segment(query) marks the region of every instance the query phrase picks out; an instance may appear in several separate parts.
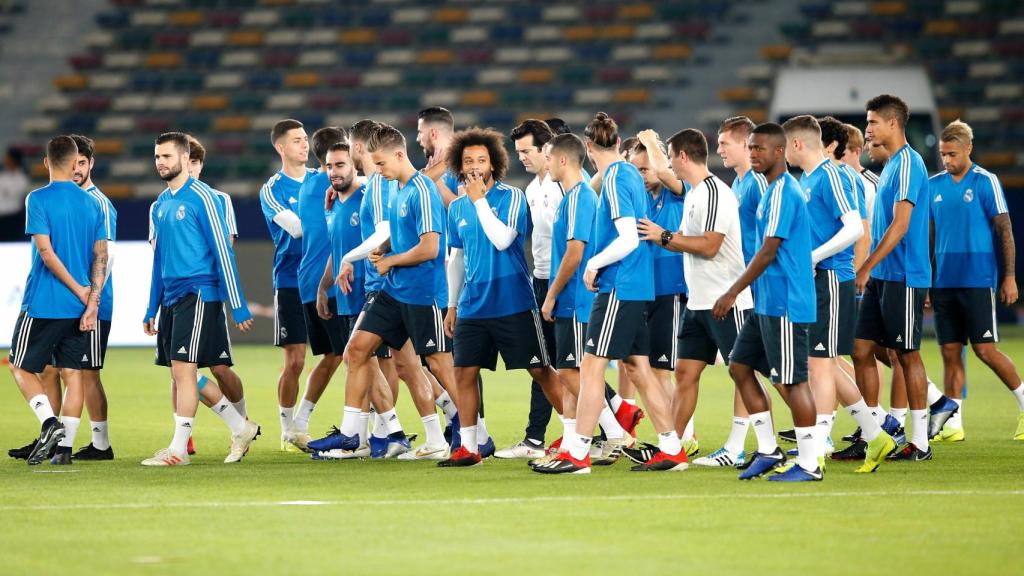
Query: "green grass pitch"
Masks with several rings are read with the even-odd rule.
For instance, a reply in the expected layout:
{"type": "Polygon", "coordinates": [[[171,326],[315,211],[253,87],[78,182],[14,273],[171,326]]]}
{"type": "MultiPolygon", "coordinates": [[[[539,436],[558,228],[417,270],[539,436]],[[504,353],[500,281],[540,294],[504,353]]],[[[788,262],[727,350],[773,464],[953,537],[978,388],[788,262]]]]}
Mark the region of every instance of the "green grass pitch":
{"type": "MultiPolygon", "coordinates": [[[[167,372],[151,365],[152,350],[112,349],[104,376],[110,402],[111,434],[117,460],[56,469],[46,464],[33,468],[5,457],[0,463],[0,573],[7,574],[424,574],[521,574],[529,570],[563,574],[798,573],[813,574],[1018,574],[1024,491],[1021,486],[1023,442],[1011,441],[1018,410],[1008,391],[972,355],[965,420],[968,441],[955,445],[936,444],[933,462],[884,465],[875,475],[854,475],[854,464],[830,462],[824,482],[799,486],[738,481],[733,469],[693,469],[674,474],[631,474],[625,461],[582,477],[544,477],[531,473],[523,461],[488,461],[474,469],[440,470],[432,463],[385,461],[313,462],[306,455],[278,452],[275,390],[280,354],[270,347],[240,347],[237,368],[245,383],[250,414],[265,432],[241,465],[223,465],[230,437],[225,426],[202,406],[195,431],[198,454],[189,468],[145,469],[138,462],[168,442],[172,427],[167,372]]],[[[528,380],[524,373],[485,374],[488,426],[500,447],[520,439],[528,405],[528,380]]],[[[703,454],[717,448],[726,436],[733,392],[723,367],[706,372],[696,427],[703,454]]],[[[38,432],[36,422],[8,375],[0,393],[0,435],[4,449],[22,445],[38,432]]],[[[343,376],[337,376],[314,413],[311,430],[317,436],[341,417],[343,376]]],[[[941,381],[941,365],[933,339],[925,347],[928,374],[941,381]]],[[[407,396],[398,405],[408,431],[423,433],[407,396]]],[[[1022,359],[1024,338],[1002,344],[1012,358],[1022,359]]],[[[836,440],[855,426],[843,413],[834,429],[836,440]]],[[[775,397],[777,426],[789,426],[788,412],[775,397]]],[[[89,430],[83,421],[76,448],[89,442],[89,430]]],[[[639,435],[651,441],[654,433],[645,419],[639,435]]],[[[549,428],[549,441],[561,432],[556,419],[549,428]]]]}

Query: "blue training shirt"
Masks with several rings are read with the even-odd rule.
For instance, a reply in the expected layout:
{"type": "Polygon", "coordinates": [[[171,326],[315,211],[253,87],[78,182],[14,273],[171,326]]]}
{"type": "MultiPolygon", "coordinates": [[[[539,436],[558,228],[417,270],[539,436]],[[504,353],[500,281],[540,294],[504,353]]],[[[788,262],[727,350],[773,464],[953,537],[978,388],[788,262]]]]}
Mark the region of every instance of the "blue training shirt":
{"type": "MultiPolygon", "coordinates": [[[[607,166],[603,178],[599,207],[594,227],[594,254],[600,253],[619,236],[614,221],[620,218],[631,217],[637,220],[648,217],[650,203],[642,177],[637,169],[630,163],[622,160],[607,166]]],[[[654,301],[653,270],[653,247],[648,242],[641,242],[638,247],[622,259],[598,271],[597,284],[599,293],[607,293],[615,289],[618,300],[631,301],[654,301]]]]}
{"type": "Polygon", "coordinates": [[[567,250],[567,243],[572,240],[582,241],[585,245],[580,265],[569,281],[556,298],[553,316],[557,318],[576,318],[585,323],[589,320],[594,294],[587,290],[583,282],[584,265],[589,257],[593,255],[592,242],[593,223],[597,212],[598,196],[590,186],[588,180],[585,179],[564,194],[556,210],[552,230],[551,263],[551,280],[555,278],[567,250]]]}
{"type": "Polygon", "coordinates": [[[301,240],[301,260],[298,266],[297,281],[301,302],[306,303],[315,302],[319,283],[327,263],[331,248],[327,227],[325,204],[326,193],[330,186],[330,181],[326,171],[317,171],[307,175],[299,190],[298,213],[301,222],[303,233],[301,240]]]}
{"type": "Polygon", "coordinates": [[[761,248],[765,239],[773,237],[783,239],[775,258],[768,267],[755,281],[755,313],[765,316],[786,317],[793,323],[814,323],[816,319],[816,293],[811,262],[811,235],[808,209],[804,195],[797,180],[785,171],[769,188],[762,198],[756,213],[759,239],[757,250],[761,248]]]}
{"type": "Polygon", "coordinates": [[[935,269],[934,288],[994,288],[998,285],[999,275],[992,230],[992,219],[1008,210],[1001,185],[996,176],[976,164],[972,164],[967,173],[958,184],[948,172],[944,171],[929,179],[929,191],[931,195],[931,215],[934,220],[935,242],[935,269]]]}
{"type": "Polygon", "coordinates": [[[871,277],[886,281],[905,282],[909,288],[927,288],[931,287],[930,234],[930,200],[928,190],[928,176],[922,157],[907,144],[896,152],[885,166],[879,178],[872,224],[872,250],[876,249],[877,245],[893,221],[895,207],[898,202],[907,201],[914,205],[909,225],[905,235],[893,250],[872,270],[871,277]]]}
{"type": "Polygon", "coordinates": [[[398,301],[414,305],[443,305],[437,298],[447,299],[447,282],[445,270],[446,242],[445,209],[436,187],[429,177],[417,172],[405,185],[398,188],[391,201],[389,224],[391,235],[391,252],[397,254],[407,252],[420,243],[420,236],[429,233],[439,233],[437,256],[414,266],[393,267],[387,274],[383,289],[398,301]]]}
{"type": "MultiPolygon", "coordinates": [[[[335,200],[330,211],[326,215],[327,226],[330,239],[333,274],[336,278],[343,256],[349,251],[361,244],[362,240],[360,210],[366,185],[362,185],[343,202],[339,199],[335,200]]],[[[365,302],[364,288],[359,279],[363,278],[365,261],[353,262],[353,290],[348,294],[342,293],[333,282],[328,295],[336,298],[338,315],[354,316],[359,314],[365,302]]]]}
{"type": "MultiPolygon", "coordinates": [[[[116,241],[117,212],[110,200],[94,185],[84,190],[99,202],[103,216],[106,240],[111,242],[116,241]]],[[[101,295],[98,313],[99,320],[108,322],[112,321],[113,303],[113,276],[108,273],[101,295]]]]}
{"type": "MultiPolygon", "coordinates": [[[[655,295],[660,296],[688,293],[683,270],[684,263],[683,254],[663,249],[654,245],[653,256],[655,295]]],[[[673,231],[678,229],[682,218],[684,202],[683,196],[675,194],[670,190],[662,185],[656,194],[650,194],[649,219],[666,230],[673,231]]]]}
{"type": "Polygon", "coordinates": [[[736,196],[739,203],[739,212],[742,240],[742,248],[744,260],[748,265],[756,253],[759,244],[758,239],[756,216],[757,209],[763,195],[768,188],[768,184],[763,174],[758,173],[751,169],[742,176],[737,176],[732,183],[731,187],[736,196]]]}
{"type": "Polygon", "coordinates": [[[486,235],[479,219],[476,206],[467,195],[460,196],[449,205],[448,224],[448,243],[450,248],[463,250],[465,266],[465,282],[458,299],[458,317],[468,319],[499,318],[537,308],[525,255],[525,241],[528,229],[529,217],[525,194],[519,189],[496,181],[483,197],[492,213],[504,224],[518,233],[511,244],[503,250],[499,250],[486,235]]]}
{"type": "MultiPolygon", "coordinates": [[[[799,182],[805,196],[811,228],[812,248],[820,247],[843,228],[841,218],[844,214],[856,210],[856,203],[850,179],[844,176],[836,165],[826,157],[812,172],[802,174],[799,182]]],[[[816,267],[823,270],[834,270],[840,282],[853,280],[855,276],[853,265],[854,249],[852,244],[836,254],[819,262],[816,267]]]]}
{"type": "Polygon", "coordinates": [[[158,305],[170,306],[188,294],[197,294],[206,302],[226,301],[231,309],[234,322],[240,323],[252,318],[244,297],[239,279],[233,250],[227,233],[224,206],[209,187],[201,182],[189,178],[179,190],[172,193],[168,188],[151,208],[151,221],[155,246],[153,271],[149,306],[145,319],[155,318],[158,305]]]}
{"type": "MultiPolygon", "coordinates": [[[[385,179],[380,173],[374,173],[366,182],[361,202],[359,215],[361,230],[361,236],[364,241],[374,233],[378,224],[382,221],[387,221],[389,217],[391,199],[397,189],[397,182],[385,179]]],[[[382,289],[385,280],[370,263],[366,262],[364,266],[364,288],[366,293],[376,292],[382,289]]]]}
{"type": "Polygon", "coordinates": [[[273,220],[279,214],[286,211],[298,213],[299,193],[302,182],[288,176],[283,171],[279,171],[264,184],[260,192],[260,203],[267,226],[275,247],[273,267],[273,288],[296,288],[298,284],[297,274],[302,256],[302,238],[295,238],[273,220]]]}
{"type": "Polygon", "coordinates": [[[861,220],[867,220],[866,191],[863,180],[852,167],[844,163],[835,163],[840,170],[841,174],[848,179],[857,201],[857,208],[861,220]]]}
{"type": "MultiPolygon", "coordinates": [[[[77,283],[83,286],[90,286],[94,242],[107,239],[107,228],[100,203],[92,196],[70,181],[55,181],[31,192],[26,199],[26,217],[25,234],[31,236],[48,235],[53,251],[77,283]]],[[[31,243],[32,264],[27,278],[22,307],[32,319],[72,319],[81,317],[86,307],[77,296],[47,268],[34,242],[31,243]]]]}

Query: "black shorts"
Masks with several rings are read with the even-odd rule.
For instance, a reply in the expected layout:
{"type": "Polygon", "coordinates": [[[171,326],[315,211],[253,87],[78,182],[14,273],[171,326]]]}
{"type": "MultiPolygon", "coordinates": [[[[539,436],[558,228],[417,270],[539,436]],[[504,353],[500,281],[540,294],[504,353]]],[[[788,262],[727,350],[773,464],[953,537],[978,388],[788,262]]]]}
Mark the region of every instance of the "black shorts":
{"type": "Polygon", "coordinates": [[[677,345],[677,336],[679,332],[682,311],[687,299],[685,295],[663,295],[648,303],[648,318],[647,323],[650,346],[648,354],[651,367],[656,369],[673,370],[678,354],[677,345]]]}
{"type": "Polygon", "coordinates": [[[873,341],[884,347],[899,350],[916,350],[920,349],[923,308],[927,290],[922,288],[910,288],[903,282],[887,281],[871,278],[867,283],[859,311],[856,326],[856,338],[873,341]]]}
{"type": "Polygon", "coordinates": [[[806,382],[808,378],[808,334],[809,324],[796,324],[783,317],[764,316],[755,313],[748,316],[737,338],[729,359],[730,363],[747,365],[764,374],[768,374],[774,384],[795,384],[806,382]]]}
{"type": "Polygon", "coordinates": [[[97,320],[97,330],[85,333],[87,345],[86,351],[82,358],[81,369],[98,370],[103,369],[111,327],[111,321],[97,320]]]}
{"type": "Polygon", "coordinates": [[[196,294],[189,294],[169,307],[161,306],[159,316],[156,365],[170,366],[172,361],[179,361],[197,364],[199,368],[221,365],[233,366],[232,351],[223,304],[219,301],[205,302],[196,294]]]}
{"type": "Polygon", "coordinates": [[[647,327],[647,319],[648,301],[622,301],[617,298],[615,290],[608,293],[600,293],[595,297],[587,330],[587,337],[584,352],[610,359],[618,359],[634,356],[648,356],[650,350],[649,333],[647,327]]]}
{"type": "MultiPolygon", "coordinates": [[[[353,333],[358,329],[359,323],[365,313],[367,308],[373,303],[373,299],[377,297],[378,292],[366,292],[366,301],[363,305],[363,308],[356,317],[356,322],[352,329],[353,333]]],[[[374,356],[381,360],[386,360],[391,357],[391,347],[386,344],[381,344],[374,356]]],[[[353,336],[349,335],[349,339],[353,336]]]]}
{"type": "Polygon", "coordinates": [[[733,348],[738,334],[751,311],[738,309],[734,306],[724,319],[718,320],[713,317],[711,310],[695,310],[685,309],[682,323],[678,336],[678,359],[699,361],[709,365],[714,365],[718,354],[727,360],[733,348]]]}
{"type": "Polygon", "coordinates": [[[412,340],[415,351],[418,355],[425,356],[440,352],[452,352],[452,340],[445,335],[443,323],[444,311],[436,305],[418,305],[402,303],[385,291],[379,291],[363,312],[356,329],[373,333],[381,337],[385,344],[395,349],[401,349],[407,340],[412,340]]]}
{"type": "Polygon", "coordinates": [[[575,317],[570,318],[556,318],[554,324],[556,356],[554,365],[556,369],[579,369],[584,351],[584,342],[588,324],[576,321],[575,317]]]}
{"type": "Polygon", "coordinates": [[[935,316],[936,330],[939,344],[959,343],[964,344],[992,343],[999,341],[994,290],[989,288],[932,288],[931,293],[931,301],[935,316]]]}
{"type": "Polygon", "coordinates": [[[305,344],[307,340],[306,320],[303,305],[297,288],[280,288],[275,290],[274,300],[275,316],[275,330],[274,345],[280,347],[295,344],[305,344]]]}
{"type": "Polygon", "coordinates": [[[515,369],[538,368],[550,365],[542,331],[540,315],[536,309],[497,318],[479,319],[470,319],[458,318],[455,326],[454,349],[454,367],[477,367],[495,370],[497,365],[497,357],[500,352],[506,369],[515,369]]]}
{"type": "Polygon", "coordinates": [[[301,306],[305,317],[304,324],[312,355],[317,356],[327,354],[342,355],[348,340],[346,328],[343,324],[342,319],[337,313],[337,303],[335,298],[328,298],[328,308],[333,316],[327,320],[320,318],[317,312],[315,302],[305,303],[301,306]]]}
{"type": "Polygon", "coordinates": [[[15,326],[9,357],[9,364],[35,374],[42,373],[45,367],[50,364],[58,368],[80,369],[84,359],[88,361],[88,334],[79,331],[80,319],[47,319],[33,318],[23,311],[19,316],[15,326]]]}
{"type": "MultiPolygon", "coordinates": [[[[556,344],[555,323],[543,321],[543,317],[541,325],[546,351],[550,360],[556,357],[556,344]]],[[[532,280],[535,298],[538,310],[542,307],[547,295],[549,284],[549,279],[543,279],[533,278],[532,280]]]]}
{"type": "Polygon", "coordinates": [[[854,331],[856,323],[856,311],[855,284],[853,280],[841,282],[835,270],[818,270],[815,279],[817,306],[817,321],[809,328],[810,357],[827,358],[850,355],[853,351],[854,331]]]}

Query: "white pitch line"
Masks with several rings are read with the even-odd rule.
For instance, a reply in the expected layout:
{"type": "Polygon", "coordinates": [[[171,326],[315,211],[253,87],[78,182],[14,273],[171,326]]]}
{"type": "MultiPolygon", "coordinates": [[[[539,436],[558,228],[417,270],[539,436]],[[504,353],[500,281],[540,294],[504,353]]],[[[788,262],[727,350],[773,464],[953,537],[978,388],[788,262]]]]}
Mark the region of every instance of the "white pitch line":
{"type": "Polygon", "coordinates": [[[865,491],[817,492],[762,494],[738,494],[734,493],[712,494],[597,495],[593,496],[555,496],[449,499],[396,499],[378,500],[370,499],[271,501],[132,503],[49,505],[0,505],[1,512],[27,511],[118,510],[273,507],[282,506],[341,506],[364,507],[370,506],[475,505],[525,504],[538,503],[568,503],[602,501],[642,502],[649,501],[743,500],[813,499],[820,498],[860,497],[957,496],[987,497],[998,496],[1024,496],[1024,490],[999,490],[991,491],[969,490],[919,490],[915,491],[865,491]]]}

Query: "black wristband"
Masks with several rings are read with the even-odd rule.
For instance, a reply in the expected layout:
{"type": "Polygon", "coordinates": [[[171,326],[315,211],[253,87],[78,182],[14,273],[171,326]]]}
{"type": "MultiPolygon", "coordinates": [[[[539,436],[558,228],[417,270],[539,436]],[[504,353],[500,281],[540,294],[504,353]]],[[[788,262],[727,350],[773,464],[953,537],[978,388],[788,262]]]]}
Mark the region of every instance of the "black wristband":
{"type": "Polygon", "coordinates": [[[661,246],[667,246],[670,241],[671,241],[674,234],[670,231],[664,230],[661,235],[661,246]]]}

